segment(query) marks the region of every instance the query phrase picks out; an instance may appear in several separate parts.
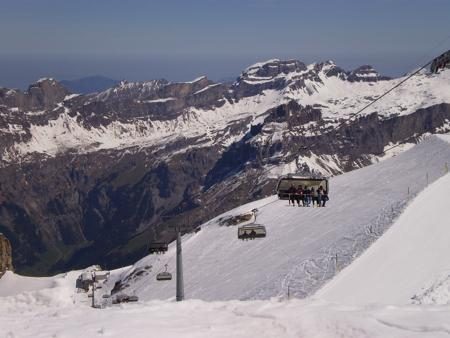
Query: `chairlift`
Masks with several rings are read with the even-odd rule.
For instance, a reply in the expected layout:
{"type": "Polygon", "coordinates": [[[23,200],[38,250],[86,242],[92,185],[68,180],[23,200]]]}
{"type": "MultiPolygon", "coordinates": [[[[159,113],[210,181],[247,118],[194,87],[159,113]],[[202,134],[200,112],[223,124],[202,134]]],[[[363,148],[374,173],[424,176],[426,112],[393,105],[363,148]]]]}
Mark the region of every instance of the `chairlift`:
{"type": "Polygon", "coordinates": [[[168,266],[169,265],[165,264],[165,271],[157,274],[156,279],[158,281],[167,281],[172,279],[172,274],[166,271],[168,266]]]}
{"type": "Polygon", "coordinates": [[[168,251],[168,245],[167,243],[159,242],[153,242],[155,243],[151,243],[149,247],[149,253],[151,254],[155,253],[158,254],[162,254],[168,251]]]}
{"type": "Polygon", "coordinates": [[[252,224],[248,225],[245,225],[238,228],[238,239],[246,240],[250,240],[258,238],[262,238],[266,237],[266,230],[265,226],[258,224],[252,224]]]}
{"type": "Polygon", "coordinates": [[[299,185],[303,187],[303,189],[307,187],[312,189],[312,187],[316,190],[321,186],[326,190],[329,195],[329,182],[327,178],[323,177],[312,177],[300,176],[292,174],[288,174],[288,175],[280,177],[278,181],[277,188],[276,188],[279,199],[284,200],[290,200],[289,188],[293,185],[296,189],[299,185]]]}

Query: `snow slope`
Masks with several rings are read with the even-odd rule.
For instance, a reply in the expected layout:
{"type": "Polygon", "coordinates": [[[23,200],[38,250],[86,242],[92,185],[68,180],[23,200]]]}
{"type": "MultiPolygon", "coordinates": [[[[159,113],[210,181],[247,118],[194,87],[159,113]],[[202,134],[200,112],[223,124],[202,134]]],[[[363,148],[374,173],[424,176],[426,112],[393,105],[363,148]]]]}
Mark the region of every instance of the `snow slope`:
{"type": "MultiPolygon", "coordinates": [[[[430,138],[400,155],[372,166],[339,176],[332,180],[330,205],[322,209],[306,209],[290,207],[272,197],[243,206],[227,213],[232,216],[259,206],[258,222],[267,225],[268,238],[256,241],[240,242],[236,240],[236,227],[218,227],[218,217],[197,233],[184,236],[186,297],[231,299],[240,291],[247,298],[268,298],[272,295],[282,296],[284,290],[279,280],[289,284],[293,295],[303,295],[299,288],[301,277],[313,283],[317,274],[312,265],[304,264],[308,258],[317,263],[326,262],[321,255],[339,248],[338,256],[363,249],[367,235],[377,237],[408,200],[425,187],[427,172],[429,182],[436,181],[416,197],[390,229],[358,259],[334,279],[313,298],[288,300],[284,297],[242,302],[234,300],[208,302],[190,299],[183,302],[146,300],[152,298],[169,298],[173,296],[174,283],[155,283],[154,276],[166,261],[173,262],[174,247],[164,256],[148,256],[134,266],[111,272],[111,283],[148,263],[153,265],[152,273],[139,280],[131,280],[127,293],[136,292],[141,297],[139,302],[108,307],[102,310],[89,308],[90,300],[85,293],[75,293],[75,280],[82,271],[75,271],[51,277],[39,278],[22,277],[8,271],[0,280],[0,337],[14,338],[81,337],[209,337],[301,337],[326,338],[335,337],[358,338],[366,337],[437,338],[450,336],[450,304],[442,305],[417,305],[421,303],[446,303],[435,297],[450,285],[448,275],[443,279],[438,272],[448,272],[448,212],[444,198],[450,187],[450,175],[443,176],[446,161],[450,163],[450,135],[430,138]],[[377,293],[377,304],[367,304],[371,299],[361,297],[353,305],[345,301],[355,292],[373,291],[377,283],[383,283],[383,277],[388,284],[377,293]],[[391,305],[403,302],[428,280],[435,288],[425,290],[412,304],[391,305]],[[348,282],[352,287],[339,289],[340,281],[348,282]],[[373,271],[373,258],[382,270],[373,271]],[[410,198],[405,191],[405,186],[410,186],[410,198]],[[397,206],[392,214],[391,205],[397,206]],[[423,218],[428,223],[423,227],[423,218]],[[409,262],[412,257],[416,265],[409,262]],[[361,237],[361,229],[366,235],[361,237]]],[[[315,289],[335,272],[321,274],[321,278],[310,290],[315,289]]]]}
{"type": "Polygon", "coordinates": [[[433,296],[441,302],[450,304],[449,289],[441,286],[443,282],[447,284],[450,279],[450,247],[449,243],[450,229],[449,225],[450,213],[448,206],[448,195],[450,191],[450,175],[446,175],[431,185],[412,202],[392,227],[358,259],[318,292],[318,297],[333,302],[351,304],[381,303],[386,304],[407,304],[434,293],[438,293],[433,296]],[[435,282],[442,279],[446,278],[440,284],[441,290],[430,289],[428,285],[433,286],[435,282]],[[423,288],[427,293],[420,292],[423,288]]]}
{"type": "Polygon", "coordinates": [[[43,278],[25,278],[9,272],[0,280],[0,289],[3,293],[0,297],[0,337],[10,338],[87,337],[118,337],[131,336],[136,338],[161,336],[168,337],[308,337],[320,338],[343,337],[349,338],[376,337],[433,338],[448,337],[450,330],[448,320],[450,313],[450,306],[420,306],[416,305],[402,306],[353,306],[333,304],[318,300],[285,300],[208,302],[197,300],[189,300],[179,303],[168,301],[149,301],[111,306],[100,310],[89,307],[91,300],[86,293],[75,293],[75,278],[83,271],[73,271],[66,274],[43,278]]]}
{"type": "MultiPolygon", "coordinates": [[[[242,206],[209,222],[200,232],[183,236],[184,281],[186,297],[206,300],[257,299],[268,299],[275,296],[286,296],[287,292],[296,297],[304,297],[313,293],[363,251],[384,232],[412,198],[427,185],[444,174],[445,163],[450,161],[450,146],[444,139],[434,136],[405,152],[383,162],[333,178],[330,184],[330,201],[326,208],[307,208],[289,207],[286,201],[280,201],[272,197],[242,206]],[[241,241],[237,239],[237,226],[218,226],[220,217],[248,212],[255,207],[259,209],[257,222],[267,226],[268,238],[252,241],[241,241]]],[[[144,300],[157,299],[173,299],[175,290],[175,278],[169,282],[157,282],[155,278],[157,273],[164,270],[164,264],[169,264],[169,271],[175,275],[175,248],[172,244],[166,254],[147,256],[123,273],[122,277],[129,285],[125,292],[134,293],[144,300]],[[139,278],[132,278],[133,273],[146,266],[152,266],[150,274],[139,278]]]]}
{"type": "Polygon", "coordinates": [[[91,299],[84,293],[75,293],[75,279],[83,271],[73,271],[66,274],[43,278],[27,278],[9,272],[0,279],[0,338],[97,337],[121,337],[128,336],[138,338],[163,336],[168,337],[312,337],[318,338],[343,337],[349,338],[370,337],[438,338],[447,337],[450,333],[448,322],[450,306],[419,306],[415,305],[403,306],[351,306],[332,304],[319,300],[285,300],[208,302],[197,300],[190,300],[180,303],[169,301],[154,301],[123,304],[100,309],[90,308],[91,299]]]}

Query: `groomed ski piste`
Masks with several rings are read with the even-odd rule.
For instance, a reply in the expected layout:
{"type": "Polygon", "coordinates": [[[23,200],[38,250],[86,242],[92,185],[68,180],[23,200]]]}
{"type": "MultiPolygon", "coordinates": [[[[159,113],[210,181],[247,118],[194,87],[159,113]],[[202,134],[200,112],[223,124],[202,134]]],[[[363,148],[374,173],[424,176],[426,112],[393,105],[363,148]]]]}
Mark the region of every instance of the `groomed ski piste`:
{"type": "Polygon", "coordinates": [[[109,306],[103,309],[92,309],[87,294],[75,292],[75,281],[81,270],[44,278],[23,277],[8,271],[0,280],[0,337],[118,337],[129,335],[136,337],[373,337],[448,337],[450,333],[450,235],[448,197],[450,177],[447,173],[450,162],[450,135],[431,136],[409,150],[377,164],[333,178],[330,182],[330,200],[325,209],[294,207],[273,197],[241,206],[204,224],[201,231],[183,236],[183,258],[186,301],[175,303],[175,248],[172,244],[165,255],[149,255],[135,264],[112,272],[108,283],[110,287],[119,280],[128,285],[122,292],[139,296],[139,302],[109,306]],[[258,208],[256,223],[266,225],[267,237],[250,241],[237,240],[237,226],[219,225],[228,217],[246,213],[258,208]],[[174,278],[169,282],[156,282],[156,273],[163,271],[166,263],[174,278]],[[145,273],[136,274],[146,268],[145,273]]]}

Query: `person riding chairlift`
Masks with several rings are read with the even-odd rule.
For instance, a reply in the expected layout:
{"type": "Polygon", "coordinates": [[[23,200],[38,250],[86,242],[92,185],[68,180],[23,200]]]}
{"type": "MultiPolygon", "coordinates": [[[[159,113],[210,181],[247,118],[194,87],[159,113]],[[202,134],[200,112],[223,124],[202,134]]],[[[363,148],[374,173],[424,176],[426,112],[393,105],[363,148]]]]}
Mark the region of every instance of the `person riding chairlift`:
{"type": "Polygon", "coordinates": [[[321,199],[322,205],[320,206],[325,207],[326,202],[330,199],[329,198],[326,190],[323,190],[321,199]]]}
{"type": "Polygon", "coordinates": [[[309,207],[311,202],[311,192],[310,188],[306,186],[303,192],[303,200],[304,206],[309,207]]]}
{"type": "Polygon", "coordinates": [[[317,206],[320,207],[322,206],[322,202],[323,188],[324,187],[320,186],[319,187],[317,190],[317,206]]]}
{"type": "Polygon", "coordinates": [[[312,192],[313,206],[314,208],[314,206],[319,207],[320,205],[319,199],[320,195],[319,197],[319,192],[318,188],[316,189],[312,188],[312,192]]]}
{"type": "Polygon", "coordinates": [[[295,196],[296,190],[293,184],[292,183],[289,189],[288,188],[289,200],[289,206],[292,202],[292,206],[295,206],[295,196]]]}
{"type": "Polygon", "coordinates": [[[298,185],[298,188],[296,190],[295,196],[297,203],[298,207],[302,206],[300,204],[300,201],[302,201],[302,205],[303,205],[303,190],[302,185],[298,185]]]}

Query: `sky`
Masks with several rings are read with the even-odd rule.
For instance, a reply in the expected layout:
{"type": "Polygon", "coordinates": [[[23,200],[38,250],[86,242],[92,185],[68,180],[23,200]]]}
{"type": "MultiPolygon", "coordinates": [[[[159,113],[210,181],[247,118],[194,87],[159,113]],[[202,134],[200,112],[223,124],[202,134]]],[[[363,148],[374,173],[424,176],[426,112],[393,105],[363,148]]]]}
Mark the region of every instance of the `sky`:
{"type": "Polygon", "coordinates": [[[450,1],[446,0],[265,0],[75,0],[0,0],[0,86],[24,88],[41,77],[51,76],[57,79],[72,79],[93,75],[104,75],[114,79],[141,80],[164,78],[174,81],[190,80],[204,74],[216,81],[234,79],[248,65],[271,58],[296,59],[309,63],[331,59],[345,69],[351,69],[363,64],[371,64],[385,75],[397,76],[417,67],[450,47],[450,1]]]}

